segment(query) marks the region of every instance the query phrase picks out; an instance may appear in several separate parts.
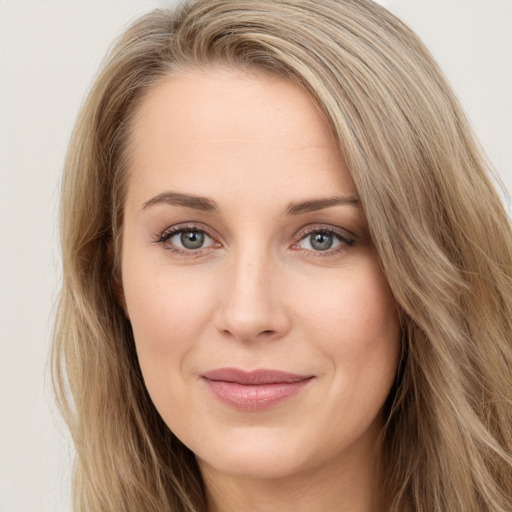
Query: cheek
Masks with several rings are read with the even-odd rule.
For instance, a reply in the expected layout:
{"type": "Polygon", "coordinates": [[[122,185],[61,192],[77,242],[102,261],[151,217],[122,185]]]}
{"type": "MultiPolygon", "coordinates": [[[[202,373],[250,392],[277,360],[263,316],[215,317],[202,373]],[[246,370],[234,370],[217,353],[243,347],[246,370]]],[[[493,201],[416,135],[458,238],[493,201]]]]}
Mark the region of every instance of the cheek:
{"type": "Polygon", "coordinates": [[[358,260],[357,267],[341,269],[339,278],[321,282],[312,288],[310,281],[308,300],[302,301],[301,307],[307,337],[316,339],[318,349],[324,353],[331,362],[334,378],[338,380],[339,388],[345,389],[347,393],[364,400],[376,392],[378,401],[391,385],[397,370],[400,347],[400,325],[395,301],[376,259],[376,257],[358,260]]]}
{"type": "Polygon", "coordinates": [[[137,352],[144,377],[149,387],[151,379],[158,374],[172,378],[176,371],[180,369],[189,352],[193,350],[212,316],[212,284],[205,277],[191,276],[185,269],[170,271],[170,267],[143,262],[138,262],[127,253],[123,270],[123,284],[128,315],[132,326],[137,352]]]}
{"type": "Polygon", "coordinates": [[[132,327],[138,359],[145,384],[155,406],[168,425],[179,426],[180,418],[189,418],[190,403],[185,399],[190,382],[190,374],[186,370],[199,348],[198,340],[202,339],[211,315],[211,285],[204,279],[195,279],[185,271],[170,271],[169,267],[144,263],[137,264],[136,259],[132,260],[126,255],[123,282],[128,313],[132,327]]]}
{"type": "Polygon", "coordinates": [[[323,280],[308,279],[304,281],[302,293],[297,294],[301,303],[298,307],[302,308],[304,317],[310,319],[310,325],[320,327],[330,340],[337,337],[341,340],[346,340],[349,346],[353,343],[359,347],[361,340],[366,340],[364,344],[370,346],[377,343],[380,337],[395,339],[399,331],[397,308],[392,294],[375,258],[362,259],[349,268],[340,268],[338,276],[323,280]]]}

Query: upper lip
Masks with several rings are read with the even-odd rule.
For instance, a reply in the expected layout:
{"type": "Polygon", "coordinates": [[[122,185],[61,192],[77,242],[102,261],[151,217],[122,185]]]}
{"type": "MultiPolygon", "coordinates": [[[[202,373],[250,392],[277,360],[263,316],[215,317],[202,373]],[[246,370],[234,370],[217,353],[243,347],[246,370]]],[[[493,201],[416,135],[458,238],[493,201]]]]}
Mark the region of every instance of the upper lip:
{"type": "Polygon", "coordinates": [[[278,370],[268,369],[258,369],[251,371],[247,371],[235,368],[219,368],[202,374],[203,378],[214,381],[219,381],[236,383],[244,385],[258,385],[280,383],[293,383],[314,377],[311,375],[301,375],[278,370]]]}

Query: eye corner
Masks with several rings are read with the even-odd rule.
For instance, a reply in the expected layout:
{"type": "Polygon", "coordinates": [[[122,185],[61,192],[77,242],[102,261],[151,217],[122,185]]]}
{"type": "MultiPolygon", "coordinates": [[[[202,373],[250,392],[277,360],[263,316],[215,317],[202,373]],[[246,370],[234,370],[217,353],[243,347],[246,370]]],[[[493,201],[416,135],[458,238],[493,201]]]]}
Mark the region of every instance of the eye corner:
{"type": "Polygon", "coordinates": [[[213,249],[221,248],[223,245],[215,235],[207,227],[194,223],[186,222],[173,225],[156,234],[153,241],[172,254],[188,257],[200,256],[213,249]],[[189,239],[185,238],[187,233],[190,235],[189,239]]]}
{"type": "Polygon", "coordinates": [[[299,231],[296,236],[294,241],[290,247],[291,250],[298,251],[302,251],[306,254],[316,257],[332,257],[343,253],[356,244],[356,236],[348,230],[336,226],[318,224],[307,226],[299,231]],[[314,242],[312,238],[315,235],[320,238],[324,237],[323,241],[321,240],[314,242]],[[317,242],[321,245],[323,243],[325,247],[315,246],[317,242]]]}

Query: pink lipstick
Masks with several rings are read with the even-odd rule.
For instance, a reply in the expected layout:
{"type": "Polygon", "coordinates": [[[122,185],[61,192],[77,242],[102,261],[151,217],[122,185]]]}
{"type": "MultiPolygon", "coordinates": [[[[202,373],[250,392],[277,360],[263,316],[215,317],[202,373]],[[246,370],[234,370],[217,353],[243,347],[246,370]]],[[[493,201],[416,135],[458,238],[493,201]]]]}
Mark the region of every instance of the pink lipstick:
{"type": "Polygon", "coordinates": [[[299,375],[275,370],[261,369],[248,372],[234,368],[220,368],[206,373],[201,376],[203,380],[216,397],[228,405],[245,411],[259,411],[268,409],[299,393],[314,377],[299,375]]]}

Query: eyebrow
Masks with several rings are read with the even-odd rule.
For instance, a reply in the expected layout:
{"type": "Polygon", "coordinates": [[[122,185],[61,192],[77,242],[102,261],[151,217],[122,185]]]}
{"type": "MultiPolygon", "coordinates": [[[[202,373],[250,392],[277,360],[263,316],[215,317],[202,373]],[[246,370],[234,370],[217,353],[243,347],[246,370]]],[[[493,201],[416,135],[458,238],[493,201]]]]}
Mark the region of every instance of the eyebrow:
{"type": "Polygon", "coordinates": [[[207,212],[219,213],[219,209],[215,201],[210,198],[174,192],[165,192],[154,197],[143,204],[143,209],[160,204],[164,204],[176,206],[183,206],[207,212]]]}
{"type": "Polygon", "coordinates": [[[297,215],[320,210],[334,206],[343,205],[349,205],[357,207],[361,207],[360,201],[357,197],[339,196],[332,196],[334,197],[309,200],[289,204],[285,211],[285,215],[297,215]]]}
{"type": "MultiPolygon", "coordinates": [[[[174,206],[182,206],[207,212],[219,213],[219,208],[216,202],[211,198],[175,192],[164,192],[143,203],[142,210],[155,205],[164,204],[174,206]]],[[[360,201],[357,197],[343,196],[333,196],[333,197],[314,199],[290,203],[284,211],[285,215],[293,216],[316,211],[339,205],[347,205],[360,207],[360,201]]]]}

